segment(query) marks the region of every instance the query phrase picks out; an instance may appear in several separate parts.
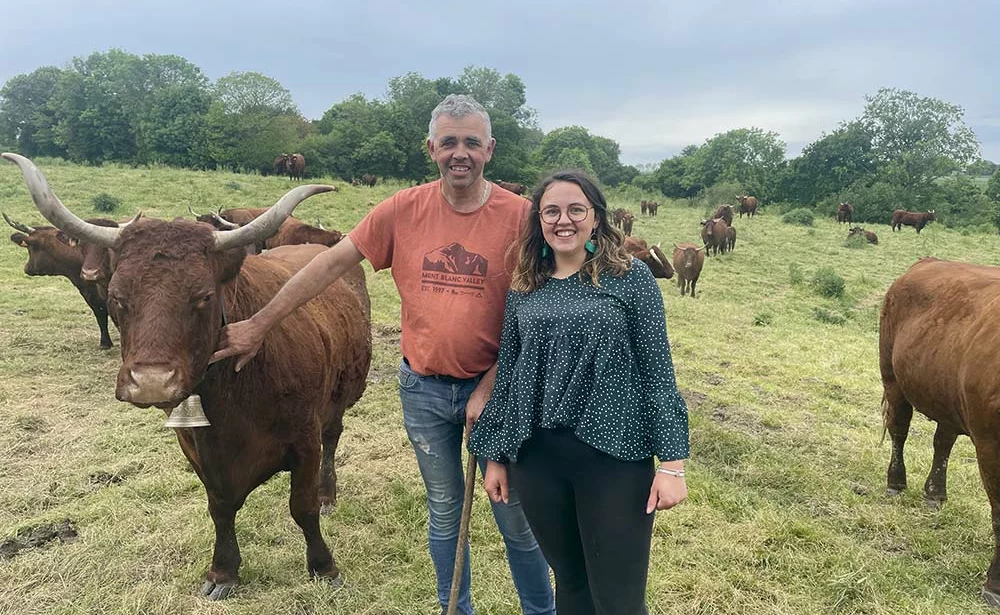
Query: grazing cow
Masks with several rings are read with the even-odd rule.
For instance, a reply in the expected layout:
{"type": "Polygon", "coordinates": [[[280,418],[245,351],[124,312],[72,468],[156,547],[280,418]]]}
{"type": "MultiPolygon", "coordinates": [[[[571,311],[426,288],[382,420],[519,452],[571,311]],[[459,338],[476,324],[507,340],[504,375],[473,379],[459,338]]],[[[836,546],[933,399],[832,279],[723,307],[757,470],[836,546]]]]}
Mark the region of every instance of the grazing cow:
{"type": "Polygon", "coordinates": [[[361,180],[361,184],[370,187],[374,187],[377,181],[377,177],[373,174],[366,174],[368,173],[362,175],[361,180]]]}
{"type": "Polygon", "coordinates": [[[122,230],[89,225],[70,212],[49,189],[46,180],[30,160],[14,154],[2,154],[19,165],[38,209],[57,227],[114,252],[108,304],[121,326],[122,364],[117,377],[115,397],[136,406],[171,410],[196,395],[211,426],[174,429],[182,450],[205,487],[215,531],[214,555],[202,591],[210,600],[226,598],[236,584],[241,560],[235,529],[235,517],[249,493],[278,471],[291,471],[290,513],[305,537],[307,568],[310,575],[333,581],[340,571],[322,536],[319,521],[322,506],[332,505],[336,497],[334,454],[343,426],[343,412],[362,396],[371,356],[370,314],[363,270],[355,266],[343,283],[336,282],[269,332],[258,355],[236,373],[231,359],[210,367],[209,360],[217,346],[224,321],[246,319],[267,303],[288,279],[325,248],[318,246],[285,246],[258,256],[247,256],[242,247],[270,234],[301,200],[330,189],[324,186],[302,186],[289,191],[269,212],[243,228],[218,232],[206,225],[182,219],[171,221],[141,219],[122,230]]]}
{"type": "Polygon", "coordinates": [[[730,226],[732,225],[734,214],[733,206],[729,204],[723,204],[717,208],[711,217],[714,218],[720,218],[725,220],[726,224],[730,226]]]}
{"type": "Polygon", "coordinates": [[[522,195],[526,192],[527,188],[526,186],[520,183],[512,182],[508,182],[500,180],[495,180],[494,184],[495,183],[500,187],[504,189],[519,195],[522,195]]]}
{"type": "Polygon", "coordinates": [[[282,154],[275,158],[273,163],[274,175],[285,175],[288,171],[287,172],[288,154],[282,154]]]}
{"type": "Polygon", "coordinates": [[[690,290],[691,297],[695,299],[696,285],[703,267],[707,251],[704,246],[700,248],[691,243],[674,244],[673,265],[677,276],[679,289],[683,297],[690,290]]]}
{"type": "Polygon", "coordinates": [[[837,220],[839,224],[844,222],[849,223],[853,222],[854,206],[848,203],[840,203],[837,212],[837,220]]]}
{"type": "Polygon", "coordinates": [[[907,486],[903,450],[914,408],[937,424],[933,441],[934,451],[932,465],[923,489],[927,503],[935,508],[947,499],[946,480],[948,458],[958,435],[968,435],[975,446],[980,476],[990,503],[995,550],[981,595],[991,606],[1000,607],[1000,477],[1000,382],[996,379],[1000,334],[1000,268],[924,257],[888,287],[881,310],[879,334],[879,361],[884,392],[882,402],[884,425],[892,439],[892,451],[887,473],[888,494],[896,495],[907,486]]]}
{"type": "Polygon", "coordinates": [[[640,207],[641,215],[647,215],[648,204],[647,200],[643,199],[640,203],[640,207]]]}
{"type": "Polygon", "coordinates": [[[898,209],[893,212],[891,220],[891,225],[892,231],[901,230],[902,225],[913,226],[916,230],[917,234],[931,221],[936,221],[935,210],[929,210],[925,212],[912,212],[898,209]]]}
{"type": "Polygon", "coordinates": [[[736,229],[730,225],[727,229],[727,240],[726,251],[729,252],[733,250],[735,246],[736,242],[736,229]]]}
{"type": "Polygon", "coordinates": [[[304,177],[305,159],[303,155],[298,153],[288,155],[286,159],[286,168],[290,180],[300,180],[304,177]]]}
{"type": "MultiPolygon", "coordinates": [[[[67,278],[79,292],[97,320],[100,332],[100,349],[108,349],[113,346],[108,329],[108,312],[106,304],[109,265],[106,256],[106,250],[87,244],[82,244],[61,231],[50,226],[32,227],[11,220],[7,215],[2,214],[7,223],[20,232],[12,234],[10,238],[12,242],[28,250],[28,260],[24,267],[25,274],[32,276],[62,276],[67,278]],[[87,275],[82,274],[86,268],[87,275]]],[[[94,218],[87,221],[92,224],[111,227],[119,224],[111,220],[94,218]]]]}
{"type": "Polygon", "coordinates": [[[873,244],[878,244],[878,238],[876,233],[868,231],[860,227],[852,227],[849,231],[848,238],[857,235],[862,236],[866,239],[868,243],[873,244]]]}
{"type": "Polygon", "coordinates": [[[671,279],[675,273],[673,268],[658,245],[649,246],[645,240],[633,237],[627,237],[624,242],[624,247],[633,257],[646,263],[655,278],[671,279]]]}
{"type": "Polygon", "coordinates": [[[708,255],[708,250],[711,249],[714,256],[721,252],[723,255],[727,251],[729,239],[728,226],[725,221],[719,218],[712,218],[702,221],[702,229],[701,234],[706,250],[705,254],[708,255]]]}
{"type": "MultiPolygon", "coordinates": [[[[296,218],[289,216],[274,235],[265,239],[257,248],[256,252],[284,245],[295,245],[311,243],[329,246],[335,245],[343,238],[343,234],[338,231],[319,228],[310,225],[296,218]]],[[[207,223],[220,230],[234,229],[247,224],[254,219],[267,212],[268,208],[234,208],[221,211],[217,213],[199,215],[192,211],[197,221],[207,223]]]]}
{"type": "Polygon", "coordinates": [[[657,210],[659,206],[659,202],[649,201],[647,204],[647,210],[650,217],[655,217],[657,213],[657,210]]]}
{"type": "Polygon", "coordinates": [[[745,195],[737,195],[736,197],[739,202],[738,211],[740,220],[745,212],[750,217],[754,217],[758,206],[758,201],[756,197],[745,195]]]}
{"type": "Polygon", "coordinates": [[[627,211],[622,217],[621,224],[621,228],[626,237],[631,236],[634,222],[634,215],[627,211]]]}

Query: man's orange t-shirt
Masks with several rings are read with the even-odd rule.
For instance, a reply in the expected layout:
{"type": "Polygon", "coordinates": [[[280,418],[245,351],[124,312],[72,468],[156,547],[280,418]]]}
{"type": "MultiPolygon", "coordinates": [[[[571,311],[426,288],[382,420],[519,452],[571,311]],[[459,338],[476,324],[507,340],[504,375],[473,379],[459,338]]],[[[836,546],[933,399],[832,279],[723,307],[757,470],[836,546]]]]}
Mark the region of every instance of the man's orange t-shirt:
{"type": "Polygon", "coordinates": [[[349,234],[352,242],[376,270],[390,268],[401,298],[402,352],[415,372],[425,375],[446,375],[461,378],[471,378],[489,369],[496,361],[505,302],[516,257],[516,242],[521,224],[529,209],[529,201],[494,185],[486,202],[473,213],[457,213],[442,196],[439,180],[401,191],[377,205],[349,234]]]}

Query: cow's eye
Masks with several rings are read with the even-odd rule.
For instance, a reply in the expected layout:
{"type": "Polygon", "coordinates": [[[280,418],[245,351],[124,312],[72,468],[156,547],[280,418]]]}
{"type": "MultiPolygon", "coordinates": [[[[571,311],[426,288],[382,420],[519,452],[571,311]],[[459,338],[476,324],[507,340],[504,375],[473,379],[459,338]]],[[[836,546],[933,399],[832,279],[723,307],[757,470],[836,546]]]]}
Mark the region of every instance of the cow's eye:
{"type": "Polygon", "coordinates": [[[109,306],[113,309],[123,313],[127,312],[127,306],[125,302],[119,296],[115,295],[111,295],[108,300],[109,306]]]}
{"type": "Polygon", "coordinates": [[[195,298],[195,308],[201,309],[209,306],[214,298],[214,292],[207,292],[195,298]]]}

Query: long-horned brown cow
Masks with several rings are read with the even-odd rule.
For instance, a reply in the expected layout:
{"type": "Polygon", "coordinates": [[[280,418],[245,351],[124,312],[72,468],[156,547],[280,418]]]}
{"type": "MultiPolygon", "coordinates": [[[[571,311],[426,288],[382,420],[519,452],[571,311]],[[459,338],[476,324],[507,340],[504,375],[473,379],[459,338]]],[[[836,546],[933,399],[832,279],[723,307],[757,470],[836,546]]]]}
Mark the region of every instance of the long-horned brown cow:
{"type": "MultiPolygon", "coordinates": [[[[67,278],[79,292],[91,310],[99,326],[101,349],[110,349],[113,345],[109,331],[106,301],[109,272],[106,251],[97,246],[81,243],[59,230],[50,226],[31,227],[12,220],[4,212],[3,217],[18,232],[9,236],[12,242],[28,250],[28,258],[23,271],[30,276],[62,276],[67,278]]],[[[92,224],[113,227],[119,223],[107,219],[93,218],[87,221],[92,224]]]]}
{"type": "Polygon", "coordinates": [[[695,298],[696,285],[703,267],[705,259],[706,249],[689,243],[674,244],[673,265],[677,276],[678,286],[683,297],[690,290],[691,297],[695,298]]]}
{"type": "Polygon", "coordinates": [[[853,220],[854,211],[854,206],[848,203],[842,203],[839,204],[837,212],[837,219],[838,223],[851,223],[853,220]]]}
{"type": "Polygon", "coordinates": [[[929,210],[925,212],[912,212],[898,209],[893,212],[891,220],[891,225],[892,231],[900,230],[903,225],[915,227],[917,235],[930,222],[936,220],[935,210],[929,210]]]}
{"type": "Polygon", "coordinates": [[[248,318],[269,301],[289,277],[325,248],[321,246],[285,246],[258,256],[247,256],[242,247],[272,233],[299,202],[330,187],[305,185],[291,190],[266,214],[238,230],[216,231],[204,224],[182,219],[171,221],[141,219],[124,229],[93,226],[77,218],[54,196],[41,172],[27,159],[15,154],[2,154],[19,165],[37,207],[48,220],[68,234],[113,250],[108,306],[120,323],[122,359],[115,391],[116,398],[139,407],[173,408],[197,395],[211,426],[175,429],[180,446],[205,487],[215,531],[215,550],[202,592],[211,599],[225,599],[237,582],[241,560],[234,519],[250,492],[280,470],[291,471],[290,513],[305,537],[307,569],[312,576],[335,581],[340,573],[318,525],[321,507],[335,502],[334,453],[343,428],[343,412],[362,396],[371,356],[370,308],[360,266],[286,318],[265,339],[261,351],[237,373],[229,360],[209,366],[224,322],[248,318]]]}
{"type": "MultiPolygon", "coordinates": [[[[258,252],[264,249],[272,249],[281,245],[317,244],[328,246],[335,245],[343,238],[343,234],[336,230],[322,229],[308,224],[290,215],[281,225],[275,234],[265,239],[258,247],[258,252]]],[[[220,230],[235,229],[247,224],[268,211],[268,208],[232,208],[209,214],[196,214],[192,211],[197,221],[207,223],[220,230]]]]}
{"type": "Polygon", "coordinates": [[[758,205],[757,197],[745,195],[737,195],[736,197],[739,202],[738,210],[739,218],[742,219],[744,212],[751,218],[755,216],[758,205]]]}
{"type": "Polygon", "coordinates": [[[644,262],[649,268],[655,278],[669,279],[673,277],[674,273],[674,269],[663,253],[658,244],[651,246],[644,240],[636,237],[626,237],[624,244],[626,251],[634,257],[644,262]]]}
{"type": "Polygon", "coordinates": [[[304,177],[305,159],[303,155],[298,153],[287,155],[286,162],[286,169],[290,180],[300,180],[304,177]]]}
{"type": "Polygon", "coordinates": [[[898,494],[907,485],[903,449],[914,409],[937,423],[932,466],[923,488],[926,500],[934,507],[947,500],[946,475],[949,455],[958,435],[968,435],[975,447],[981,479],[990,502],[994,535],[994,552],[981,596],[993,606],[1000,607],[1000,418],[1000,381],[997,377],[1000,337],[1000,268],[926,258],[914,264],[888,288],[881,311],[879,334],[879,361],[884,392],[882,406],[885,427],[892,439],[892,452],[887,474],[888,494],[898,494]]]}

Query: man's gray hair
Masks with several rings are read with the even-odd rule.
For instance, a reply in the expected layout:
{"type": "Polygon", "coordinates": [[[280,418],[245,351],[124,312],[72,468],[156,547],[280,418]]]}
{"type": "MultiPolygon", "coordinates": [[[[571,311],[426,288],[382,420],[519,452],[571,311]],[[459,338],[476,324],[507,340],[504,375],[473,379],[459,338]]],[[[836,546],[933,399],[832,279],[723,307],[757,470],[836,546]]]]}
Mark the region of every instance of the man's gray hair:
{"type": "Polygon", "coordinates": [[[483,119],[485,125],[487,142],[492,138],[490,118],[485,108],[470,96],[462,94],[449,94],[442,102],[438,104],[432,112],[429,127],[429,137],[433,142],[435,135],[435,125],[438,118],[443,115],[459,118],[471,115],[476,115],[483,119]]]}

